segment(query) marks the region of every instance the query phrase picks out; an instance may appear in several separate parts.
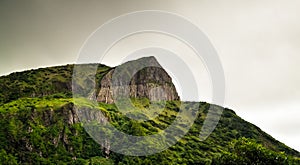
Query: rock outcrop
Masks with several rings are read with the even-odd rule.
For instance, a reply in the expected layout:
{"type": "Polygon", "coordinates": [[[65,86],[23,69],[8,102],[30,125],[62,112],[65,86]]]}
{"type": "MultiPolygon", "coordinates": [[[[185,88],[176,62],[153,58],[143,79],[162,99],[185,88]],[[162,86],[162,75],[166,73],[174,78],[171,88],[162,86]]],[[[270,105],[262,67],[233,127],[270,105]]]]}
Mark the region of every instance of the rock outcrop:
{"type": "Polygon", "coordinates": [[[116,99],[133,97],[134,98],[141,98],[146,97],[152,101],[171,100],[179,100],[179,97],[175,87],[172,82],[171,78],[168,74],[161,66],[154,57],[145,57],[134,61],[130,61],[123,64],[113,69],[106,74],[102,79],[100,83],[100,90],[97,97],[97,101],[102,102],[109,103],[113,103],[116,99]]]}

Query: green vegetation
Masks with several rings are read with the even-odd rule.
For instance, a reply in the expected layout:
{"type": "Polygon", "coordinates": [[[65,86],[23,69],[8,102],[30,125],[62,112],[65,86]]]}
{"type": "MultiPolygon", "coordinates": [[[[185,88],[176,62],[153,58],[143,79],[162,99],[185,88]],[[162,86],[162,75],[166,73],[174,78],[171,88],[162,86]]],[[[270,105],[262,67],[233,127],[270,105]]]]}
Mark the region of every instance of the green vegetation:
{"type": "Polygon", "coordinates": [[[237,140],[233,140],[228,146],[229,151],[224,151],[218,156],[213,159],[213,164],[229,164],[227,165],[241,164],[242,161],[244,165],[245,164],[260,164],[265,165],[274,164],[278,165],[279,164],[295,164],[295,165],[300,163],[300,159],[299,158],[295,158],[282,152],[276,152],[267,148],[262,145],[257,143],[256,141],[252,139],[248,139],[243,137],[244,138],[240,138],[237,140]]]}
{"type": "MultiPolygon", "coordinates": [[[[58,95],[62,95],[68,97],[72,97],[72,77],[74,65],[68,65],[64,66],[44,68],[22,72],[17,72],[0,78],[0,105],[20,98],[26,97],[30,97],[32,98],[37,97],[41,97],[55,94],[58,95]]],[[[99,81],[103,75],[107,73],[111,69],[104,65],[99,65],[96,75],[96,82],[101,82],[99,81]]],[[[88,66],[92,67],[98,64],[89,64],[88,66]]],[[[96,84],[96,87],[99,87],[99,84],[96,84]]],[[[87,65],[82,64],[83,67],[87,65]]],[[[80,87],[82,84],[79,84],[80,87]]]]}
{"type": "MultiPolygon", "coordinates": [[[[209,106],[215,106],[205,103],[201,103],[197,119],[188,133],[175,145],[166,150],[161,153],[145,157],[140,157],[126,156],[115,153],[106,154],[104,149],[91,138],[84,130],[81,123],[74,123],[70,122],[71,117],[69,115],[74,104],[73,99],[69,98],[58,98],[54,95],[41,98],[25,98],[10,102],[5,104],[0,107],[0,138],[1,160],[13,163],[28,163],[33,164],[37,163],[46,164],[105,164],[153,164],[157,163],[164,164],[211,164],[209,163],[220,164],[246,162],[264,162],[299,163],[299,160],[293,157],[299,156],[299,153],[287,147],[283,144],[273,139],[253,125],[244,121],[233,113],[233,111],[226,109],[216,129],[206,141],[199,141],[199,132],[206,115],[209,106]]],[[[114,126],[120,130],[129,134],[143,136],[156,133],[166,128],[174,119],[178,112],[179,101],[166,102],[165,107],[157,117],[144,122],[140,122],[130,119],[119,112],[114,105],[100,103],[98,107],[92,107],[101,110],[114,126]]],[[[149,101],[134,99],[134,106],[147,108],[149,105],[149,101]]],[[[75,102],[81,104],[80,106],[91,108],[87,101],[83,99],[75,102]]]]}
{"type": "MultiPolygon", "coordinates": [[[[276,140],[255,126],[238,117],[232,110],[225,109],[219,122],[213,133],[204,141],[199,141],[199,133],[209,108],[221,108],[201,101],[196,120],[186,135],[172,147],[160,153],[148,156],[137,157],[127,156],[112,152],[107,153],[105,148],[95,142],[86,132],[83,127],[85,122],[79,123],[74,106],[101,111],[114,127],[128,134],[140,136],[144,136],[156,134],[168,127],[174,121],[178,114],[180,105],[191,105],[193,104],[176,101],[159,102],[151,103],[147,98],[131,98],[132,104],[135,108],[126,110],[126,114],[122,114],[114,104],[103,104],[95,105],[84,99],[72,99],[69,89],[64,84],[70,84],[72,65],[55,67],[28,71],[9,75],[0,78],[0,93],[1,97],[0,106],[0,163],[5,164],[300,164],[299,153],[276,140]],[[143,114],[147,121],[137,121],[126,117],[143,114]],[[55,86],[54,80],[58,81],[60,85],[55,86]]],[[[105,66],[99,66],[97,74],[97,81],[110,69],[105,66]]]]}

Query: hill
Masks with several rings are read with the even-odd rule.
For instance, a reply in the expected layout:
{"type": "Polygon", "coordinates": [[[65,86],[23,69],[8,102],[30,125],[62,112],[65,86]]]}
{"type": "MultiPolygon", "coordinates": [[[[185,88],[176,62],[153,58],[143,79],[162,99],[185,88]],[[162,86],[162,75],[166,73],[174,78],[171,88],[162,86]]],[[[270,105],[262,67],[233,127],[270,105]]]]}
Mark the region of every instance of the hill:
{"type": "MultiPolygon", "coordinates": [[[[67,65],[38,69],[15,73],[0,78],[0,161],[4,164],[243,164],[300,164],[300,153],[288,147],[270,136],[254,125],[238,117],[233,110],[225,109],[219,122],[213,133],[204,141],[199,141],[199,134],[209,107],[217,109],[221,107],[203,102],[200,102],[195,122],[186,135],[173,146],[163,152],[148,156],[139,157],[122,155],[108,150],[109,146],[103,147],[94,141],[84,128],[86,123],[80,121],[76,112],[76,107],[92,108],[102,112],[112,125],[124,132],[131,135],[142,136],[153,135],[163,130],[174,121],[181,104],[194,105],[190,102],[182,102],[178,100],[165,100],[165,102],[157,102],[157,108],[162,110],[154,119],[146,121],[136,121],[119,112],[116,104],[112,103],[99,102],[97,106],[89,104],[89,100],[82,98],[72,99],[72,77],[74,65],[67,65]]],[[[131,97],[132,104],[137,108],[146,112],[151,110],[151,105],[153,101],[144,96],[138,97],[131,97]]],[[[100,64],[97,69],[96,80],[97,93],[101,93],[101,80],[114,69],[100,64]]],[[[94,116],[94,120],[100,121],[103,116],[94,116]]],[[[94,66],[98,64],[83,64],[87,67],[94,66]]],[[[85,83],[76,85],[80,87],[85,83]]]]}

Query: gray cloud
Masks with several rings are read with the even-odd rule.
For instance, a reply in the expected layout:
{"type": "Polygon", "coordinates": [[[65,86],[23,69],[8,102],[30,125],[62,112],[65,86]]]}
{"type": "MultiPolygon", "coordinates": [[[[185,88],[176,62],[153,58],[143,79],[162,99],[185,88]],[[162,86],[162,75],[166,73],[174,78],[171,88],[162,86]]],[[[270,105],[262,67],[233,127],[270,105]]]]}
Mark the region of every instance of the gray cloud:
{"type": "MultiPolygon", "coordinates": [[[[138,10],[164,10],[182,15],[189,19],[203,30],[208,36],[216,48],[222,61],[227,82],[227,94],[226,105],[234,110],[241,116],[263,128],[267,132],[300,151],[298,143],[295,139],[300,136],[300,131],[296,132],[300,126],[298,121],[293,124],[282,124],[280,128],[271,127],[278,119],[269,115],[269,120],[262,118],[258,121],[256,116],[270,114],[280,114],[283,123],[287,123],[298,120],[300,115],[300,103],[296,103],[300,98],[300,78],[299,74],[300,48],[300,1],[294,0],[287,1],[281,0],[265,0],[241,1],[233,0],[223,1],[219,0],[213,1],[199,1],[193,0],[189,1],[171,0],[162,1],[130,0],[125,1],[111,0],[93,1],[83,2],[78,0],[72,1],[36,1],[32,0],[24,1],[2,0],[0,4],[0,76],[16,71],[47,66],[58,65],[76,62],[78,52],[83,43],[90,34],[103,23],[119,15],[138,10]],[[285,104],[279,107],[285,108],[284,112],[274,111],[278,107],[277,103],[285,104]],[[291,110],[295,118],[290,118],[289,114],[291,110]],[[292,108],[288,106],[291,101],[294,105],[292,108]],[[285,130],[292,130],[293,134],[285,130]]],[[[205,90],[201,99],[209,101],[211,96],[209,90],[205,90]]],[[[202,84],[205,89],[207,84],[202,84]]],[[[188,57],[182,55],[183,59],[188,57]]]]}

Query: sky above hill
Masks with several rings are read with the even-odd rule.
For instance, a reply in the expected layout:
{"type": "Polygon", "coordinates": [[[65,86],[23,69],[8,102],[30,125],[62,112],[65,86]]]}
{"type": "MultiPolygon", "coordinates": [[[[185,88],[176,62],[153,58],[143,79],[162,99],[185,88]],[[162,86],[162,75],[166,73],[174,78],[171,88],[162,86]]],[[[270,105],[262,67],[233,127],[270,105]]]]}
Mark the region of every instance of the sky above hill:
{"type": "MultiPolygon", "coordinates": [[[[125,1],[109,0],[83,2],[78,0],[66,1],[35,1],[31,0],[25,1],[3,0],[0,3],[0,75],[6,75],[12,72],[42,67],[75,63],[80,49],[89,35],[105,22],[119,15],[140,10],[163,10],[184,16],[197,26],[205,33],[216,48],[223,66],[226,80],[226,99],[225,106],[233,109],[243,118],[255,124],[277,139],[300,151],[300,85],[300,64],[300,0],[252,0],[247,1],[229,0],[225,1],[219,0],[212,1],[206,0],[190,0],[185,1],[177,0],[129,0],[125,1]]],[[[135,35],[124,39],[115,45],[108,53],[103,62],[111,66],[118,65],[126,54],[137,48],[151,45],[155,46],[166,47],[175,51],[192,66],[198,80],[202,100],[210,102],[212,97],[209,76],[203,63],[193,59],[193,52],[182,43],[168,36],[148,33],[135,35]]]]}

